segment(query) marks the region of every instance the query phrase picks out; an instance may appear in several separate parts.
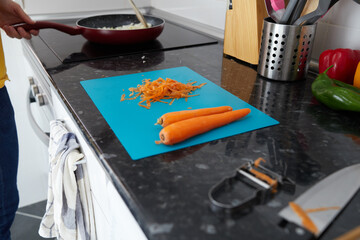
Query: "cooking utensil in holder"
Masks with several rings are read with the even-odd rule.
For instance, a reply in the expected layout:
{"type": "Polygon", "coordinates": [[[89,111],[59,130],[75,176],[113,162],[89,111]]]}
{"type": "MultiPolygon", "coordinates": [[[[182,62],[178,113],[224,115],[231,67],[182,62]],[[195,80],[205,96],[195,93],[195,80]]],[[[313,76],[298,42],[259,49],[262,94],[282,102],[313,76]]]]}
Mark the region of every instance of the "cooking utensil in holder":
{"type": "Polygon", "coordinates": [[[291,81],[303,79],[307,73],[310,60],[313,43],[315,38],[316,24],[300,26],[279,24],[275,23],[269,18],[265,18],[264,20],[258,67],[258,74],[269,79],[283,81],[291,81]]]}

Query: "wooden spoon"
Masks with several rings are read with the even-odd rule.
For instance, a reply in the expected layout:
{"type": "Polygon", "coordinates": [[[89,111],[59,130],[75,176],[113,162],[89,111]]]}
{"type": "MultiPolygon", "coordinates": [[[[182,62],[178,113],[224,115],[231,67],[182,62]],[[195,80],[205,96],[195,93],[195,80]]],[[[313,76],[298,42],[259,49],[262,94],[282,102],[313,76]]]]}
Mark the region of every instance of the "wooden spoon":
{"type": "Polygon", "coordinates": [[[148,28],[149,27],[144,17],[136,6],[132,0],[129,0],[129,1],[132,6],[133,10],[134,10],[139,21],[143,24],[145,28],[148,28]]]}
{"type": "Polygon", "coordinates": [[[309,13],[301,17],[295,21],[293,25],[313,24],[322,16],[327,12],[330,7],[331,3],[331,0],[319,0],[317,8],[316,7],[315,11],[309,13]]]}
{"type": "Polygon", "coordinates": [[[315,10],[317,7],[319,3],[319,0],[308,0],[306,3],[304,8],[301,14],[301,16],[303,16],[310,13],[311,12],[315,11],[315,10]]]}

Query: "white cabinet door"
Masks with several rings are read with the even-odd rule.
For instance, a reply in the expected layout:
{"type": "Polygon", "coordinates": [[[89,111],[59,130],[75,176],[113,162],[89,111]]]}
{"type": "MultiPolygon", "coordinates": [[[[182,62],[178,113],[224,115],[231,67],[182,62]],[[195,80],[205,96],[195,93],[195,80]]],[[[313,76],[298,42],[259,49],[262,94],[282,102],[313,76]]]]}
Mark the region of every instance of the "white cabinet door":
{"type": "Polygon", "coordinates": [[[147,239],[145,235],[128,208],[123,200],[118,193],[113,184],[107,184],[107,191],[109,202],[109,211],[113,213],[110,214],[111,220],[110,218],[111,230],[111,235],[110,239],[115,240],[145,240],[147,239]]]}
{"type": "Polygon", "coordinates": [[[106,240],[111,239],[110,236],[111,230],[110,225],[100,205],[96,200],[97,199],[93,199],[93,204],[95,219],[96,230],[97,240],[106,240]]]}
{"type": "Polygon", "coordinates": [[[74,133],[77,137],[82,151],[85,156],[93,199],[96,229],[98,240],[145,240],[147,239],[134,217],[121,197],[108,177],[103,168],[100,164],[97,156],[87,143],[75,122],[64,107],[62,102],[58,98],[57,94],[52,90],[53,103],[55,118],[60,119],[64,121],[68,130],[74,133]]]}

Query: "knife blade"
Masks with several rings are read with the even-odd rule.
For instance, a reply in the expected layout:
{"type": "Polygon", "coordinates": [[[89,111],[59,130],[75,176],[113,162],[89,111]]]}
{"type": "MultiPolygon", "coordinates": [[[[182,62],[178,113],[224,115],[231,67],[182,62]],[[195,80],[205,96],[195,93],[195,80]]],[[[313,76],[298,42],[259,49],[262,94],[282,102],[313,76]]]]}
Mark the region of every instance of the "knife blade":
{"type": "MultiPolygon", "coordinates": [[[[300,239],[310,239],[319,237],[334,219],[342,210],[347,204],[358,190],[360,186],[360,164],[355,164],[342,169],[330,175],[319,182],[297,198],[294,202],[296,204],[302,209],[306,211],[312,209],[313,213],[308,211],[307,215],[317,228],[317,231],[309,234],[310,231],[305,227],[302,218],[289,206],[286,207],[279,212],[279,215],[285,220],[291,224],[294,229],[290,230],[290,234],[302,235],[300,239]]],[[[292,236],[291,240],[298,238],[301,236],[292,236]]]]}

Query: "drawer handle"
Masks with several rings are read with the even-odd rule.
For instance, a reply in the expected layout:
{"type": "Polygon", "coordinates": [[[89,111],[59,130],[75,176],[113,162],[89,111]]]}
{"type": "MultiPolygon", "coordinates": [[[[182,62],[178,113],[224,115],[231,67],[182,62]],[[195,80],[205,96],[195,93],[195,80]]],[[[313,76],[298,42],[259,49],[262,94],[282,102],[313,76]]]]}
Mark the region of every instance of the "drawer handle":
{"type": "Polygon", "coordinates": [[[30,87],[27,96],[27,114],[31,125],[35,133],[42,142],[47,146],[49,145],[50,134],[48,132],[44,132],[40,127],[36,121],[32,113],[30,105],[31,103],[35,102],[35,100],[31,93],[31,89],[30,87]]]}

